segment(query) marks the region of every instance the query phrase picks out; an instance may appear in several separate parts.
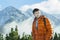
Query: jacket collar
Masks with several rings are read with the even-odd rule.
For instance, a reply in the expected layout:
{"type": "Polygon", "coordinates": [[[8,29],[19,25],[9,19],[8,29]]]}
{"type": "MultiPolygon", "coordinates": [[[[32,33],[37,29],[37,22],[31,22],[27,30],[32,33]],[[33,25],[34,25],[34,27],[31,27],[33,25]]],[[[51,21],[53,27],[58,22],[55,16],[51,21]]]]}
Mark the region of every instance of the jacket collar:
{"type": "MultiPolygon", "coordinates": [[[[37,17],[38,20],[41,19],[45,18],[44,14],[43,16],[42,14],[38,19],[37,17]]],[[[36,21],[36,17],[35,16],[34,21],[36,21]]]]}

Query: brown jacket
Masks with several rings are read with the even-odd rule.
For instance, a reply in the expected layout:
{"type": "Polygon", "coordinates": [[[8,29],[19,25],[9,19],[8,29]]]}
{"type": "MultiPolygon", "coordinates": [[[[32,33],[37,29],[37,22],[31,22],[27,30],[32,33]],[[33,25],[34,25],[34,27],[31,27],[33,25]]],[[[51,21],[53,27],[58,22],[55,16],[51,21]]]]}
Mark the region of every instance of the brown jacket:
{"type": "Polygon", "coordinates": [[[38,29],[36,29],[36,18],[34,19],[32,28],[32,32],[33,40],[50,40],[52,36],[52,30],[51,25],[48,19],[47,17],[46,19],[46,17],[42,15],[42,17],[41,15],[38,19],[38,29]],[[46,23],[46,27],[45,27],[43,19],[45,18],[46,23]]]}

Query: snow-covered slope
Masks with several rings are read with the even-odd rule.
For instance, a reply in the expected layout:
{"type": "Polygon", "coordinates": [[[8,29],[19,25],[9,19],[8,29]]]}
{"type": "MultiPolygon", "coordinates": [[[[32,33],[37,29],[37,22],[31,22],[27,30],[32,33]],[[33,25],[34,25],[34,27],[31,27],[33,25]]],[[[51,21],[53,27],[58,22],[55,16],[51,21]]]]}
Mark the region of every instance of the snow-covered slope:
{"type": "Polygon", "coordinates": [[[32,26],[33,18],[31,16],[30,18],[26,20],[21,23],[17,23],[14,21],[5,25],[3,29],[4,30],[3,34],[5,34],[9,33],[11,28],[15,28],[17,24],[19,34],[22,35],[24,31],[26,35],[27,34],[31,34],[32,26]]]}
{"type": "Polygon", "coordinates": [[[0,12],[0,30],[1,28],[0,32],[4,32],[2,30],[4,26],[8,23],[10,23],[14,21],[18,22],[16,23],[24,21],[26,18],[27,20],[27,16],[25,16],[25,15],[21,13],[21,11],[11,6],[10,6],[8,7],[7,7],[1,11],[0,12]]]}

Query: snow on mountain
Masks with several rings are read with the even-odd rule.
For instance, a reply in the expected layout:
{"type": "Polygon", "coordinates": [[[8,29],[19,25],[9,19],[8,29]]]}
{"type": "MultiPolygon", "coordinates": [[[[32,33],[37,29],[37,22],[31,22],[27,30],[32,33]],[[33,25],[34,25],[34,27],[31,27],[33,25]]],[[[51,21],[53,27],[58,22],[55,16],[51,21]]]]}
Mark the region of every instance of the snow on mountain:
{"type": "Polygon", "coordinates": [[[6,13],[8,16],[14,16],[16,19],[16,17],[20,17],[20,18],[25,16],[25,15],[21,13],[21,11],[11,6],[8,7],[3,10],[5,14],[6,13]]]}
{"type": "Polygon", "coordinates": [[[60,14],[51,14],[54,16],[59,19],[60,19],[60,14]]]}
{"type": "Polygon", "coordinates": [[[26,20],[21,23],[17,23],[14,21],[5,25],[3,29],[4,30],[3,34],[5,34],[9,33],[11,28],[15,28],[17,24],[19,34],[22,35],[24,31],[26,35],[27,34],[31,34],[32,27],[33,17],[30,17],[30,18],[26,20]]]}
{"type": "Polygon", "coordinates": [[[33,16],[32,9],[28,9],[27,11],[22,11],[21,9],[22,14],[23,14],[29,18],[29,17],[33,16]]]}
{"type": "Polygon", "coordinates": [[[21,13],[21,11],[11,6],[7,7],[1,11],[0,12],[0,30],[1,28],[0,32],[4,32],[2,30],[5,24],[15,21],[17,22],[21,22],[25,20],[26,18],[27,20],[27,16],[25,16],[25,15],[21,13]]]}

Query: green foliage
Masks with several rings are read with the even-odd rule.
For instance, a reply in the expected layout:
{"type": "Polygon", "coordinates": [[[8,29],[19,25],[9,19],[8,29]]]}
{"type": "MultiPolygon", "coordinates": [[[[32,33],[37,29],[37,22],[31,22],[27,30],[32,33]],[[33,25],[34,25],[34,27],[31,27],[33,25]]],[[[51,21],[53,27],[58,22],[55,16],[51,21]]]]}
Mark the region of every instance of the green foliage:
{"type": "Polygon", "coordinates": [[[6,40],[20,40],[20,35],[19,37],[18,32],[17,25],[14,32],[12,27],[11,29],[11,33],[10,31],[9,35],[6,35],[6,40]]]}
{"type": "Polygon", "coordinates": [[[0,32],[0,40],[3,40],[3,36],[0,32]]]}
{"type": "Polygon", "coordinates": [[[16,31],[18,31],[17,26],[16,24],[15,32],[16,31]]]}
{"type": "MultiPolygon", "coordinates": [[[[11,31],[8,36],[8,34],[6,34],[6,40],[32,40],[32,32],[31,35],[26,35],[28,34],[23,33],[21,39],[19,34],[18,36],[18,32],[17,25],[14,32],[12,27],[11,30],[11,31]]],[[[53,36],[51,40],[60,40],[60,34],[55,33],[54,38],[53,36]]]]}
{"type": "Polygon", "coordinates": [[[21,40],[32,40],[32,36],[30,35],[25,35],[25,33],[23,33],[21,40]]]}
{"type": "MultiPolygon", "coordinates": [[[[16,25],[15,31],[12,27],[11,30],[12,31],[8,34],[6,34],[5,40],[32,40],[32,32],[31,35],[28,35],[24,33],[23,32],[21,39],[20,36],[18,33],[18,30],[16,25]]],[[[52,37],[52,40],[60,40],[60,34],[55,33],[54,37],[52,37]]],[[[4,35],[0,34],[0,40],[4,40],[3,36],[4,35]]]]}
{"type": "Polygon", "coordinates": [[[57,33],[55,33],[54,38],[53,40],[58,40],[58,36],[57,33]]]}
{"type": "Polygon", "coordinates": [[[55,33],[53,40],[60,40],[60,34],[55,33]]]}
{"type": "Polygon", "coordinates": [[[60,34],[57,35],[59,35],[58,40],[60,40],[60,34]]]}
{"type": "Polygon", "coordinates": [[[29,34],[28,40],[32,40],[32,36],[30,35],[29,34]]]}

